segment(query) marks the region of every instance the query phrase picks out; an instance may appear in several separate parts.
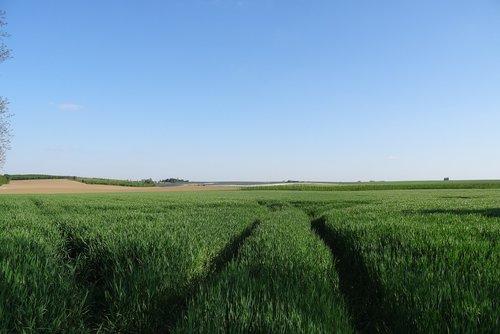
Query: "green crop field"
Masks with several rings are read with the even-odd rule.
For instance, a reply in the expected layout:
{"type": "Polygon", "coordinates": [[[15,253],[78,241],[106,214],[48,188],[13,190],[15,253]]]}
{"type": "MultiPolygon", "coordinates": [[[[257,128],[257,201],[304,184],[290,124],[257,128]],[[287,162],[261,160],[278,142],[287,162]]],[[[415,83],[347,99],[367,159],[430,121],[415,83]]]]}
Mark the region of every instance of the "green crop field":
{"type": "Polygon", "coordinates": [[[500,327],[500,189],[450,189],[363,191],[258,191],[92,194],[68,195],[0,195],[0,332],[93,333],[123,332],[128,333],[371,333],[499,333],[500,327]]]}

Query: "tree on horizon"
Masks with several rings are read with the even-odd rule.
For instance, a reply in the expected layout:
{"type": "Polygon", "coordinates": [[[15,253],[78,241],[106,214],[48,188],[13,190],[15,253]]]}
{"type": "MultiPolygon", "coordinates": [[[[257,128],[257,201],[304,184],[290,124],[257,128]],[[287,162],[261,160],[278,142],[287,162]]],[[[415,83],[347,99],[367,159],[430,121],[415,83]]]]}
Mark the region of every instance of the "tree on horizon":
{"type": "MultiPolygon", "coordinates": [[[[8,100],[0,95],[0,168],[2,168],[5,162],[6,156],[6,151],[10,149],[10,142],[11,132],[9,119],[11,115],[8,108],[8,100]]],[[[8,34],[2,28],[7,24],[5,18],[5,11],[0,10],[0,63],[1,63],[11,57],[11,50],[7,48],[3,41],[4,38],[8,37],[8,34]]]]}

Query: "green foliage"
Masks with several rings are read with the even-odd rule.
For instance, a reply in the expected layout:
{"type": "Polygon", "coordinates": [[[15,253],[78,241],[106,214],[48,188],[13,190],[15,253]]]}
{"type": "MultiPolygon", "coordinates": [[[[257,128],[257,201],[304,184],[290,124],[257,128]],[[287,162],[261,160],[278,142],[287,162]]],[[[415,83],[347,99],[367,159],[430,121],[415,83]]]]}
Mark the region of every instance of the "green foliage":
{"type": "Polygon", "coordinates": [[[168,178],[166,179],[160,180],[159,183],[189,183],[189,180],[180,179],[176,178],[168,178]]]}
{"type": "Polygon", "coordinates": [[[87,184],[110,185],[120,186],[137,187],[153,187],[157,185],[153,181],[149,179],[141,181],[118,180],[111,179],[97,178],[87,178],[75,177],[74,180],[80,182],[87,184]]]}
{"type": "Polygon", "coordinates": [[[19,201],[2,198],[0,206],[0,229],[0,332],[5,333],[38,332],[42,329],[47,332],[61,333],[66,332],[81,332],[83,328],[84,306],[86,298],[85,293],[73,290],[71,269],[64,266],[60,251],[63,241],[55,225],[50,224],[48,219],[37,210],[32,202],[24,200],[19,201]]]}
{"type": "Polygon", "coordinates": [[[276,210],[265,217],[254,233],[243,246],[237,259],[231,262],[213,283],[202,287],[176,328],[176,333],[341,333],[353,332],[339,287],[338,277],[329,250],[311,230],[308,216],[296,209],[275,207],[276,210]]]}
{"type": "Polygon", "coordinates": [[[29,180],[50,179],[73,179],[76,177],[72,176],[57,176],[53,175],[37,174],[16,174],[14,175],[5,175],[11,180],[29,180]]]}
{"type": "Polygon", "coordinates": [[[173,331],[193,333],[224,332],[335,332],[496,333],[500,327],[498,316],[500,289],[500,194],[497,190],[438,190],[339,192],[293,192],[287,191],[147,193],[76,195],[0,195],[0,332],[53,332],[57,333],[120,332],[152,333],[173,331]]]}
{"type": "Polygon", "coordinates": [[[440,333],[496,333],[500,327],[499,313],[500,309],[500,209],[495,202],[445,199],[422,200],[421,196],[412,199],[408,196],[399,199],[385,200],[383,205],[375,204],[329,212],[325,216],[327,237],[337,248],[336,252],[341,261],[347,261],[350,265],[350,278],[365,276],[358,282],[371,291],[373,299],[364,301],[366,305],[354,305],[360,309],[370,305],[382,311],[374,313],[382,328],[388,328],[393,332],[440,333]]]}
{"type": "Polygon", "coordinates": [[[0,175],[0,186],[4,184],[5,184],[9,183],[9,179],[5,176],[0,175]]]}
{"type": "Polygon", "coordinates": [[[169,326],[169,317],[175,315],[179,306],[192,287],[212,272],[218,256],[254,222],[260,209],[256,204],[237,205],[229,203],[182,203],[151,197],[144,199],[133,197],[124,202],[124,197],[115,198],[94,196],[84,197],[42,197],[14,197],[4,196],[2,202],[0,257],[2,274],[0,284],[0,332],[42,331],[57,332],[93,331],[98,329],[110,332],[160,332],[169,326]]]}

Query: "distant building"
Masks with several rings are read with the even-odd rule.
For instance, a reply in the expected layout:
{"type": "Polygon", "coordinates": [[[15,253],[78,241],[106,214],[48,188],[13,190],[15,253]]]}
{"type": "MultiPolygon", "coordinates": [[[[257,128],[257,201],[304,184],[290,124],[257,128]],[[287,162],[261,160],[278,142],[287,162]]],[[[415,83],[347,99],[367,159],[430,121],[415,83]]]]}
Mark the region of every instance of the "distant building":
{"type": "Polygon", "coordinates": [[[445,181],[449,181],[450,180],[449,177],[445,177],[444,180],[445,181]]]}

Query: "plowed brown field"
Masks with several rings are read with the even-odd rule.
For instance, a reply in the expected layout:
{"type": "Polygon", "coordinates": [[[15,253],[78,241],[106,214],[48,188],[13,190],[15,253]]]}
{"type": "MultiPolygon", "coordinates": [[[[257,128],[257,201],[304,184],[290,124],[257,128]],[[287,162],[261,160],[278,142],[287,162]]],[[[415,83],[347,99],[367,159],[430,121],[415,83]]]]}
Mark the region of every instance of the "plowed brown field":
{"type": "Polygon", "coordinates": [[[235,190],[239,187],[221,186],[211,186],[185,185],[165,187],[128,187],[122,186],[100,185],[86,184],[69,180],[55,179],[49,180],[33,180],[13,181],[0,187],[0,194],[52,194],[75,193],[90,193],[113,192],[159,192],[182,191],[197,191],[220,190],[235,190]]]}

